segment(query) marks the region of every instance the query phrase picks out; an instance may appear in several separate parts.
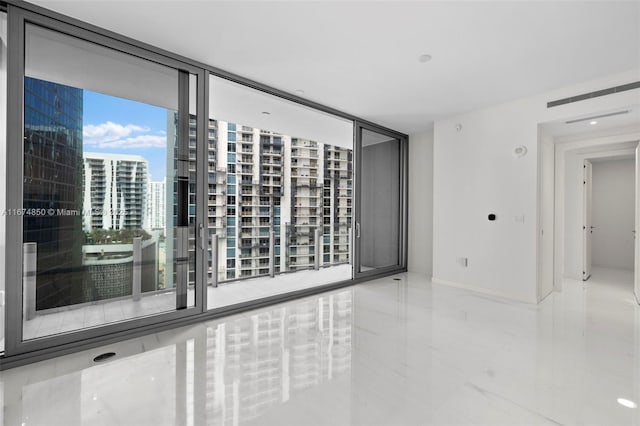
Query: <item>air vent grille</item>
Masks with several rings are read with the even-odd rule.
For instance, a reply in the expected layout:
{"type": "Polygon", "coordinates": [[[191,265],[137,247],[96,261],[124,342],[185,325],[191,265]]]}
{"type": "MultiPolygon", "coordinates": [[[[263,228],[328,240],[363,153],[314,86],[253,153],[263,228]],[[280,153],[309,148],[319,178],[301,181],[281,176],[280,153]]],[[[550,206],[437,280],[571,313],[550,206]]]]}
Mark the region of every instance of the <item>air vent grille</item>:
{"type": "Polygon", "coordinates": [[[605,89],[583,94],[571,97],[548,102],[547,104],[547,108],[551,108],[557,106],[576,102],[584,100],[608,95],[621,92],[640,88],[640,81],[630,83],[605,89]]]}

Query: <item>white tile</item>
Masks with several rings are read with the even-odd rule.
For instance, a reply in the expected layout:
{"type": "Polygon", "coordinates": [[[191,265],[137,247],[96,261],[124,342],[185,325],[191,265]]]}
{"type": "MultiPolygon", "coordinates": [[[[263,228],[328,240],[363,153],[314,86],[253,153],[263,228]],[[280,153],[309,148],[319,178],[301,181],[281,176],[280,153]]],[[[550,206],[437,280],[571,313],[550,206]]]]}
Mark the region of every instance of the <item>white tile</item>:
{"type": "MultiPolygon", "coordinates": [[[[553,425],[562,424],[617,425],[640,424],[640,409],[629,409],[617,403],[618,397],[640,402],[640,307],[632,303],[628,275],[596,268],[589,282],[566,281],[564,293],[555,293],[537,306],[512,302],[430,283],[424,276],[400,273],[401,281],[385,278],[344,289],[147,336],[2,372],[5,424],[91,425],[181,425],[185,424],[290,425],[553,425]],[[114,359],[99,365],[92,362],[94,356],[109,351],[118,353],[114,359]]],[[[85,311],[85,319],[115,316],[118,308],[123,316],[135,313],[135,305],[122,300],[117,307],[105,303],[100,310],[85,311]]],[[[252,285],[243,286],[249,295],[263,290],[252,285]]],[[[159,297],[144,306],[161,307],[164,300],[159,297]]]]}

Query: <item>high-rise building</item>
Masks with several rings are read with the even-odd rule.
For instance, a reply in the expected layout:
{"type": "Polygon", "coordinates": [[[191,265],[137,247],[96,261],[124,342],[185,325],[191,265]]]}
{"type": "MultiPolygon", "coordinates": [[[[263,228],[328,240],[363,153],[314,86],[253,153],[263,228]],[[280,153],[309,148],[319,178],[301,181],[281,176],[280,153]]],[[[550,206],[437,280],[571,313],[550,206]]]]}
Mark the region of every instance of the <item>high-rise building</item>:
{"type": "Polygon", "coordinates": [[[24,215],[23,242],[37,243],[36,310],[65,306],[81,302],[83,297],[82,274],[82,156],[83,90],[33,78],[25,77],[24,151],[24,165],[23,206],[27,211],[47,212],[42,215],[24,215]]]}
{"type": "MultiPolygon", "coordinates": [[[[210,234],[218,235],[218,282],[264,275],[270,272],[271,253],[270,240],[273,231],[273,268],[276,273],[314,268],[317,254],[321,266],[327,266],[350,262],[349,251],[351,219],[352,168],[352,154],[351,150],[248,126],[210,119],[208,125],[207,165],[207,216],[210,234]],[[316,230],[321,240],[316,245],[316,230]],[[324,253],[316,253],[316,246],[324,253]]],[[[196,119],[191,116],[190,127],[189,157],[196,159],[196,119]]],[[[189,221],[195,224],[195,182],[190,182],[189,221]]],[[[177,116],[171,112],[168,121],[168,129],[176,138],[177,116]]],[[[167,231],[167,253],[173,253],[172,230],[167,231]]],[[[176,183],[167,186],[167,197],[175,200],[176,183]]],[[[194,258],[195,242],[189,241],[190,259],[194,258]]],[[[168,217],[176,218],[171,204],[166,206],[168,217]]],[[[213,266],[211,248],[208,257],[209,267],[213,266]]],[[[195,176],[195,160],[189,169],[195,176]]],[[[169,261],[167,271],[173,269],[169,261]]],[[[175,162],[170,155],[169,164],[175,162]]],[[[195,278],[190,274],[191,284],[195,278]]]]}
{"type": "Polygon", "coordinates": [[[162,230],[164,236],[166,232],[166,178],[161,181],[155,182],[150,182],[148,191],[149,199],[147,207],[148,216],[147,223],[148,230],[162,230]]]}
{"type": "Polygon", "coordinates": [[[292,270],[307,269],[315,265],[315,256],[320,254],[315,252],[316,229],[321,225],[322,200],[321,171],[322,163],[318,163],[319,151],[317,142],[297,138],[293,138],[291,142],[291,220],[288,235],[288,267],[292,270]]]}
{"type": "Polygon", "coordinates": [[[125,229],[141,229],[146,228],[147,214],[148,166],[147,160],[140,156],[132,155],[97,153],[83,153],[84,166],[83,223],[84,230],[88,232],[94,229],[120,230],[125,229]]]}
{"type": "Polygon", "coordinates": [[[349,263],[351,236],[350,232],[352,221],[352,199],[353,159],[352,150],[324,144],[324,177],[323,200],[323,263],[349,263]]]}

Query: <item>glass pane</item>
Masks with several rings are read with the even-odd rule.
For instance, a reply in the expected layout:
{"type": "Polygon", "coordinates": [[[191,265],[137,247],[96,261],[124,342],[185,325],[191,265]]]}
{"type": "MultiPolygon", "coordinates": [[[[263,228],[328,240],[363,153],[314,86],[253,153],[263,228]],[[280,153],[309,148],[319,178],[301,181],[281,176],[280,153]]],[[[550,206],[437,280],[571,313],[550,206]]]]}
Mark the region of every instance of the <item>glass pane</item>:
{"type": "MultiPolygon", "coordinates": [[[[2,174],[6,169],[6,111],[7,101],[6,97],[7,89],[7,21],[7,17],[6,13],[0,12],[0,168],[2,174]]],[[[5,236],[6,192],[6,181],[3,175],[0,182],[0,271],[4,271],[5,259],[5,236]]],[[[5,277],[4,273],[0,273],[0,352],[4,352],[5,314],[5,277]]]]}
{"type": "Polygon", "coordinates": [[[361,254],[360,265],[360,272],[391,266],[399,265],[400,201],[400,140],[362,129],[362,160],[361,211],[360,250],[361,254]]]}
{"type": "Polygon", "coordinates": [[[212,76],[211,80],[209,134],[209,232],[218,236],[217,282],[221,284],[214,291],[210,288],[209,309],[352,278],[350,242],[352,210],[352,169],[353,123],[212,76]],[[269,278],[272,270],[276,278],[269,278]]]}
{"type": "Polygon", "coordinates": [[[23,238],[24,299],[23,324],[24,340],[106,324],[176,309],[176,248],[179,237],[175,235],[176,138],[178,71],[31,25],[26,26],[24,138],[23,238]]]}

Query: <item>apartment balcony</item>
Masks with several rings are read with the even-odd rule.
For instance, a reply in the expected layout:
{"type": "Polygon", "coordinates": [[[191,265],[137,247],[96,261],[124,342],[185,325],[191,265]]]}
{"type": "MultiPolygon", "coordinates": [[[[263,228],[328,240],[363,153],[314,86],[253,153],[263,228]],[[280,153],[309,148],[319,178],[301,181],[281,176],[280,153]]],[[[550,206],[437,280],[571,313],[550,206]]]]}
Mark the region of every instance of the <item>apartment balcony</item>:
{"type": "Polygon", "coordinates": [[[294,252],[290,250],[290,254],[291,253],[297,252],[297,250],[303,248],[312,247],[314,243],[310,240],[306,240],[306,242],[304,241],[295,241],[295,242],[288,245],[288,247],[296,249],[295,250],[294,252]]]}
{"type": "Polygon", "coordinates": [[[246,271],[250,270],[253,271],[259,269],[268,268],[269,266],[268,261],[266,264],[254,263],[253,263],[249,265],[240,265],[241,270],[245,270],[246,271]]]}
{"type": "Polygon", "coordinates": [[[310,141],[302,139],[297,139],[294,141],[292,141],[292,146],[299,147],[317,148],[318,146],[317,142],[313,141],[310,141]]]}
{"type": "Polygon", "coordinates": [[[278,165],[278,166],[282,165],[282,161],[278,158],[274,158],[270,157],[272,158],[262,160],[261,163],[261,164],[266,165],[278,165]]]}
{"type": "Polygon", "coordinates": [[[213,190],[208,189],[208,194],[211,198],[211,196],[225,196],[227,191],[217,188],[213,190]]]}
{"type": "Polygon", "coordinates": [[[312,178],[316,178],[319,176],[318,175],[317,171],[307,170],[309,171],[304,171],[297,169],[292,169],[291,177],[295,177],[312,178]]]}
{"type": "Polygon", "coordinates": [[[311,203],[306,204],[302,203],[299,203],[294,205],[294,207],[298,209],[318,209],[322,207],[318,204],[309,204],[311,203]]]}
{"type": "Polygon", "coordinates": [[[219,220],[213,219],[210,217],[208,221],[208,225],[211,229],[211,227],[215,228],[219,228],[221,229],[226,227],[226,224],[224,220],[219,220]]]}
{"type": "Polygon", "coordinates": [[[295,219],[309,221],[310,226],[315,226],[317,225],[317,221],[321,216],[315,213],[304,213],[298,212],[296,213],[295,214],[295,219]],[[313,221],[315,220],[316,222],[313,221]]]}
{"type": "Polygon", "coordinates": [[[266,181],[266,180],[261,183],[262,188],[261,195],[266,196],[282,197],[282,185],[281,181],[266,181]]]}
{"type": "Polygon", "coordinates": [[[301,261],[290,261],[289,264],[290,267],[301,268],[311,268],[315,266],[315,264],[313,263],[308,262],[304,262],[300,260],[301,261]]]}

